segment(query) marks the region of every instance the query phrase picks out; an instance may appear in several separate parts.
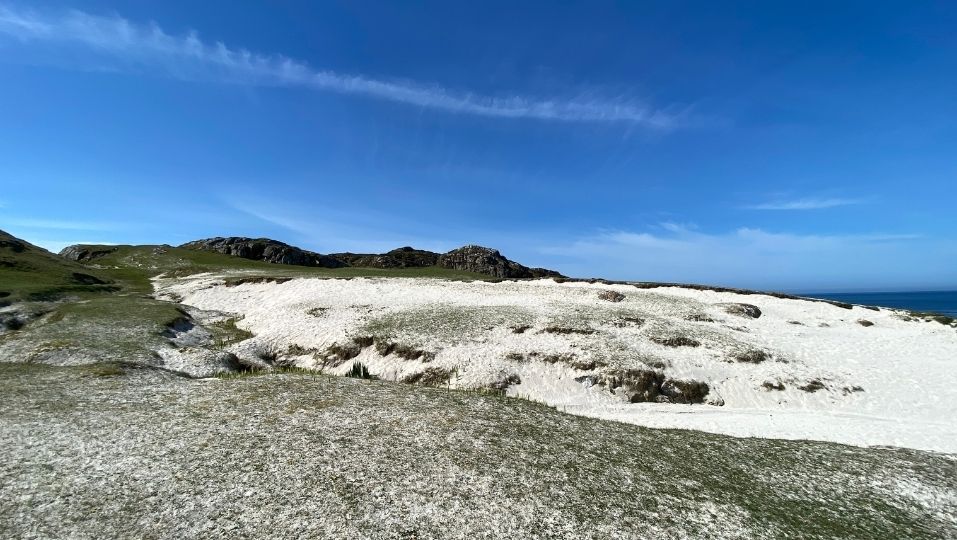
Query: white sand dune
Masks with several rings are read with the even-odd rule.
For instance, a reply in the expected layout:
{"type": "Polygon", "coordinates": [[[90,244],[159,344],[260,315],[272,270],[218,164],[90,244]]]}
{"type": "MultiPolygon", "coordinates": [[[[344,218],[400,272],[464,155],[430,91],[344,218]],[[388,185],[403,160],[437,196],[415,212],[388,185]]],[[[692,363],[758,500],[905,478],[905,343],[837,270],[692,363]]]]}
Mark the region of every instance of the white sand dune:
{"type": "Polygon", "coordinates": [[[277,356],[288,363],[343,374],[359,361],[381,378],[399,380],[429,370],[449,372],[451,388],[481,388],[508,383],[507,394],[543,401],[572,413],[655,427],[684,428],[738,436],[822,440],[863,446],[887,445],[957,453],[957,330],[940,323],[908,320],[895,310],[847,309],[827,303],[671,287],[645,290],[626,285],[559,283],[549,280],[492,283],[399,278],[297,279],[281,283],[250,283],[226,287],[221,276],[201,275],[186,279],[157,279],[157,294],[181,297],[183,303],[200,309],[241,315],[239,325],[256,336],[232,347],[239,357],[277,356]],[[601,383],[602,374],[629,369],[655,369],[671,379],[707,382],[709,390],[704,404],[630,403],[601,383]],[[359,355],[332,367],[328,362],[330,346],[351,344],[353,338],[369,336],[430,354],[411,360],[393,352],[384,356],[374,347],[366,347],[359,355]],[[759,319],[728,314],[721,303],[749,303],[762,309],[759,319]],[[765,351],[769,359],[755,364],[733,360],[741,351],[765,351]],[[701,346],[664,346],[654,340],[677,336],[693,339],[701,346]],[[597,295],[608,289],[625,295],[622,302],[607,302],[597,295]]]}

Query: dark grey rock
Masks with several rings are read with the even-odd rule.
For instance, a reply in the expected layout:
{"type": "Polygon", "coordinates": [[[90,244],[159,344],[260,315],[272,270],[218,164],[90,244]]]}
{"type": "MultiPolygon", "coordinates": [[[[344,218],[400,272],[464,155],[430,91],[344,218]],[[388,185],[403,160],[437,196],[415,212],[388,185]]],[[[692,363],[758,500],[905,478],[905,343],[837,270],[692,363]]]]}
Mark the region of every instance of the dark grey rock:
{"type": "Polygon", "coordinates": [[[760,317],[762,313],[760,309],[755,305],[743,303],[722,303],[717,305],[723,309],[726,313],[734,315],[756,319],[760,317]]]}

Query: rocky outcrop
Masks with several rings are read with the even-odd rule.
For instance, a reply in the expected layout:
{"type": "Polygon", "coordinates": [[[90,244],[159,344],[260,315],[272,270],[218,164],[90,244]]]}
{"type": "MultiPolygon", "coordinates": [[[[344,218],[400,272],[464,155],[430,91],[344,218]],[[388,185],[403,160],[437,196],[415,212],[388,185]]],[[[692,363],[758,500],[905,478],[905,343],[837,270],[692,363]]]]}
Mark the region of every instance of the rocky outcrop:
{"type": "Polygon", "coordinates": [[[342,253],[329,254],[334,258],[349,266],[369,268],[394,268],[427,267],[436,265],[440,256],[438,253],[416,249],[407,246],[392,250],[384,254],[366,254],[342,253]]]}
{"type": "MultiPolygon", "coordinates": [[[[344,267],[379,268],[384,269],[438,267],[478,273],[500,278],[525,278],[564,277],[558,272],[540,268],[529,268],[506,258],[494,249],[471,245],[456,249],[444,254],[421,250],[406,246],[381,254],[339,253],[324,255],[300,249],[275,240],[263,238],[255,239],[240,237],[217,237],[182,244],[182,248],[212,251],[228,255],[280,264],[333,268],[344,267]]],[[[88,260],[99,255],[86,249],[94,246],[72,246],[60,254],[76,260],[88,260]]]]}
{"type": "Polygon", "coordinates": [[[114,247],[93,245],[71,245],[58,252],[61,257],[78,262],[88,262],[115,252],[118,248],[114,247]]]}
{"type": "Polygon", "coordinates": [[[256,239],[241,237],[217,237],[189,242],[180,246],[181,248],[216,252],[252,260],[259,260],[272,263],[302,266],[334,268],[345,266],[342,262],[332,257],[305,250],[274,240],[263,238],[256,239]]]}
{"type": "Polygon", "coordinates": [[[500,278],[523,278],[564,277],[557,272],[539,268],[529,268],[506,258],[497,250],[481,246],[469,245],[444,253],[438,258],[437,265],[441,267],[458,270],[474,272],[489,275],[500,278]]]}

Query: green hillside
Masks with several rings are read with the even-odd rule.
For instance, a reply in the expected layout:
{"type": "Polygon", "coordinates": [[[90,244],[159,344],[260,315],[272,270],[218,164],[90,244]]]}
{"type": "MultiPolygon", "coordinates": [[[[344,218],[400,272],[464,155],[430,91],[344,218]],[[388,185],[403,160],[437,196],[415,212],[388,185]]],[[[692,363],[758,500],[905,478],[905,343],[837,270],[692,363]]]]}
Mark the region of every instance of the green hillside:
{"type": "Polygon", "coordinates": [[[41,248],[14,237],[4,231],[0,231],[0,300],[7,302],[49,299],[71,293],[98,293],[114,291],[117,287],[111,283],[109,278],[97,271],[64,259],[41,248]]]}
{"type": "MultiPolygon", "coordinates": [[[[274,264],[210,252],[161,245],[119,246],[76,246],[94,255],[81,263],[69,260],[0,231],[0,307],[5,310],[0,317],[0,361],[65,364],[107,362],[155,363],[155,349],[167,345],[164,335],[170,327],[185,316],[181,306],[152,298],[151,278],[161,275],[180,277],[205,272],[251,276],[339,278],[387,276],[477,280],[492,279],[486,275],[435,267],[388,269],[364,268],[316,268],[274,264]]],[[[237,331],[234,327],[214,329],[218,339],[229,341],[237,331]]]]}
{"type": "MultiPolygon", "coordinates": [[[[109,248],[110,252],[89,261],[88,266],[131,289],[142,291],[151,291],[149,279],[160,274],[171,276],[183,276],[206,272],[238,272],[283,277],[345,278],[354,277],[431,277],[449,279],[491,280],[488,275],[436,267],[387,269],[346,267],[342,268],[324,268],[283,265],[245,259],[213,252],[160,245],[146,245],[134,246],[124,245],[109,248]]],[[[79,246],[85,248],[102,250],[105,246],[79,246]]]]}

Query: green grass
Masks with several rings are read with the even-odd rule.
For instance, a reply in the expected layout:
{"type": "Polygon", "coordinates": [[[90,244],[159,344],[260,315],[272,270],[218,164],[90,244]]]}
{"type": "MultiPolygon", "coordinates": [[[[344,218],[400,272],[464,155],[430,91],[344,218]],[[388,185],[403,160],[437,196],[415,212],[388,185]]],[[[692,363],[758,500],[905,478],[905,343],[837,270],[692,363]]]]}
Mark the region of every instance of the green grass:
{"type": "Polygon", "coordinates": [[[911,311],[910,315],[914,317],[922,319],[926,321],[933,321],[945,325],[953,326],[953,325],[957,324],[957,318],[933,312],[921,312],[911,311]]]}
{"type": "Polygon", "coordinates": [[[208,323],[204,326],[212,335],[213,344],[217,348],[222,349],[233,344],[253,337],[253,333],[237,327],[238,318],[231,318],[221,321],[212,323],[208,323]]]}
{"type": "Polygon", "coordinates": [[[0,231],[0,301],[6,302],[51,300],[67,295],[108,293],[117,290],[116,285],[109,283],[89,283],[87,276],[105,282],[109,281],[108,277],[96,271],[59,257],[35,246],[28,244],[0,231]]]}
{"type": "Polygon", "coordinates": [[[462,280],[489,280],[491,276],[436,267],[385,269],[347,267],[334,269],[281,265],[235,257],[212,252],[164,246],[117,246],[114,252],[90,262],[99,272],[125,285],[128,289],[140,291],[151,291],[150,278],[162,274],[173,277],[181,277],[206,272],[241,272],[245,274],[279,278],[288,277],[346,278],[365,277],[427,277],[462,280]]]}
{"type": "Polygon", "coordinates": [[[0,344],[5,345],[5,354],[20,361],[44,361],[52,355],[75,358],[79,361],[142,361],[150,363],[154,356],[153,350],[164,344],[163,332],[182,314],[176,305],[143,297],[111,294],[96,296],[75,301],[56,304],[53,312],[27,324],[22,330],[0,334],[0,344]]]}

